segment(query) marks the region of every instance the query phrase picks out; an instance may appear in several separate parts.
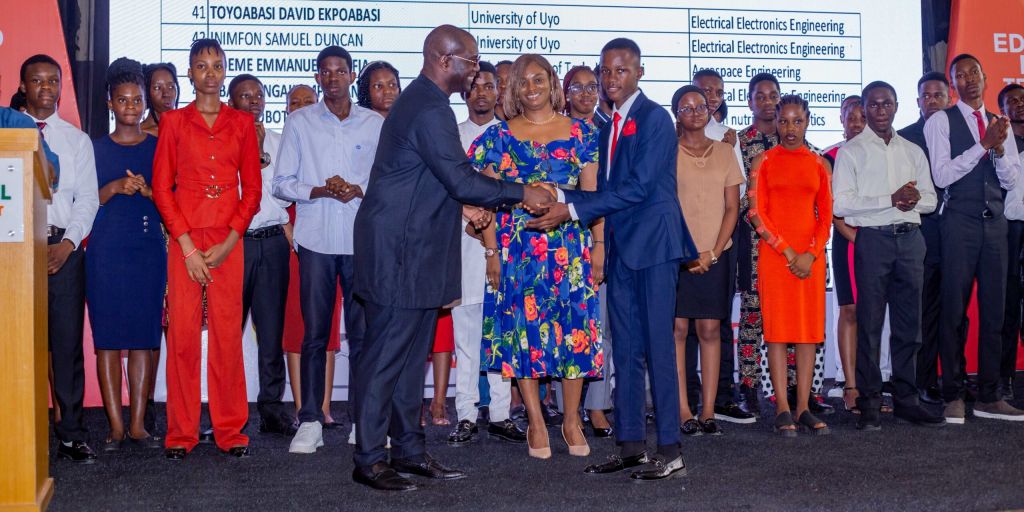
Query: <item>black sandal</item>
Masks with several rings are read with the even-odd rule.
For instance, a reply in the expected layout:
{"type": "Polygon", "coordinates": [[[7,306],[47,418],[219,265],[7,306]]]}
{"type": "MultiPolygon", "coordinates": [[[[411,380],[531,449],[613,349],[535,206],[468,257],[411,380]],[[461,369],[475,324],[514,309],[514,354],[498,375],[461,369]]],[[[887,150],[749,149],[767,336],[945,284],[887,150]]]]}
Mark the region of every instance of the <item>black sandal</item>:
{"type": "Polygon", "coordinates": [[[784,437],[790,438],[797,437],[796,425],[793,421],[792,415],[790,411],[783,411],[776,416],[774,422],[774,431],[784,437]],[[795,427],[793,428],[785,428],[787,427],[795,427]]]}
{"type": "Polygon", "coordinates": [[[830,434],[830,430],[828,426],[808,411],[804,411],[800,416],[798,420],[801,425],[806,428],[815,435],[821,436],[830,434]],[[816,426],[820,424],[823,426],[816,426]]]}
{"type": "Polygon", "coordinates": [[[857,391],[857,387],[843,387],[843,404],[847,411],[857,415],[862,413],[857,405],[849,406],[846,397],[847,392],[852,391],[857,391]]]}

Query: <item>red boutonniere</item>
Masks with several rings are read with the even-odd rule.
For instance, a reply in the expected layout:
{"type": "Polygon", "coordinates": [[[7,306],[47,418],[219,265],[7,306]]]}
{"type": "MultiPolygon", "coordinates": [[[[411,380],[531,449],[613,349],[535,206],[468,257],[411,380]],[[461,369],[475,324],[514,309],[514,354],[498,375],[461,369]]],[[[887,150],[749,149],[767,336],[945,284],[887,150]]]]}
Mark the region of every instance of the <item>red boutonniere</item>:
{"type": "Polygon", "coordinates": [[[636,124],[633,119],[629,119],[623,127],[621,135],[626,136],[634,135],[636,132],[636,124]]]}

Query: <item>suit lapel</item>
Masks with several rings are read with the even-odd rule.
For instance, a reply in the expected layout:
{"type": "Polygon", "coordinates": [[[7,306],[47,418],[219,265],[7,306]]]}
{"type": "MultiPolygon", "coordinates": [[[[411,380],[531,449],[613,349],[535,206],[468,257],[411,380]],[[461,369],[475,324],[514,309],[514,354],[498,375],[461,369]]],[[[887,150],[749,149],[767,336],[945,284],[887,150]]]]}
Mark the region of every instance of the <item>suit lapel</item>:
{"type": "MultiPolygon", "coordinates": [[[[635,133],[627,137],[622,135],[626,125],[632,122],[636,125],[636,117],[641,107],[646,101],[646,95],[641,91],[635,99],[626,115],[625,119],[623,119],[618,141],[616,145],[616,151],[613,157],[612,164],[611,179],[613,180],[624,172],[617,169],[617,163],[625,161],[619,156],[631,150],[637,135],[635,133]]],[[[624,157],[626,162],[630,159],[628,157],[624,157]]]]}
{"type": "Polygon", "coordinates": [[[607,183],[608,167],[608,150],[609,146],[608,141],[612,123],[609,121],[599,132],[598,136],[599,146],[598,190],[604,190],[607,183]]]}

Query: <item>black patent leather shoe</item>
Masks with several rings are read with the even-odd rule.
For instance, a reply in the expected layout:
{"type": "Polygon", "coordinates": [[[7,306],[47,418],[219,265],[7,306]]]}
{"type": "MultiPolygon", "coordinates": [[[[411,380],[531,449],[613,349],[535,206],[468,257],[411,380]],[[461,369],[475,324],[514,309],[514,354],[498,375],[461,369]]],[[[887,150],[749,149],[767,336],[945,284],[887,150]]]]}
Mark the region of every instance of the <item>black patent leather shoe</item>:
{"type": "Polygon", "coordinates": [[[756,423],[757,419],[754,415],[742,409],[737,403],[729,401],[722,405],[714,405],[714,419],[733,423],[746,424],[756,423]]]}
{"type": "Polygon", "coordinates": [[[713,418],[710,418],[706,420],[699,420],[700,427],[703,433],[708,435],[719,436],[723,435],[725,433],[722,429],[713,418]]]}
{"type": "Polygon", "coordinates": [[[649,468],[636,471],[630,475],[631,479],[638,481],[647,481],[658,480],[675,477],[681,477],[686,475],[686,469],[681,455],[670,461],[667,461],[659,455],[651,459],[649,468]]]}
{"type": "Polygon", "coordinates": [[[91,464],[95,462],[97,458],[96,454],[92,450],[85,441],[73,441],[70,445],[66,445],[62,442],[58,442],[57,455],[61,458],[68,460],[75,463],[84,464],[91,464]]]}
{"type": "Polygon", "coordinates": [[[214,433],[213,429],[211,428],[205,430],[201,432],[198,439],[200,443],[207,444],[212,444],[215,442],[214,433]]]}
{"type": "Polygon", "coordinates": [[[514,422],[508,419],[499,423],[488,423],[488,436],[512,443],[523,443],[527,441],[526,433],[514,422]]]}
{"type": "Polygon", "coordinates": [[[692,418],[682,423],[680,427],[680,432],[684,435],[690,437],[699,436],[704,433],[702,428],[699,422],[696,419],[692,418]]]}
{"type": "Polygon", "coordinates": [[[895,407],[894,416],[900,422],[904,422],[926,427],[940,428],[946,426],[946,421],[943,416],[933,414],[919,405],[914,406],[895,407]]]}
{"type": "Polygon", "coordinates": [[[933,405],[943,404],[943,402],[941,394],[938,388],[934,386],[931,386],[919,391],[919,398],[921,402],[933,405]]]}
{"type": "Polygon", "coordinates": [[[237,458],[248,458],[253,454],[247,446],[236,446],[230,448],[226,451],[222,452],[229,456],[237,458]]]}
{"type": "Polygon", "coordinates": [[[187,454],[187,450],[184,448],[168,448],[164,450],[164,454],[165,458],[172,461],[179,462],[184,460],[187,454]]]}
{"type": "Polygon", "coordinates": [[[287,422],[280,418],[260,418],[259,431],[265,434],[276,434],[291,437],[295,435],[297,431],[297,427],[292,422],[287,422]]]}
{"type": "Polygon", "coordinates": [[[613,427],[609,426],[608,428],[599,428],[592,425],[591,428],[592,428],[593,436],[596,438],[609,438],[613,436],[614,432],[613,427]]]}
{"type": "Polygon", "coordinates": [[[478,428],[476,424],[469,420],[460,420],[449,436],[447,442],[451,446],[460,446],[472,442],[475,438],[478,432],[478,428]]]}
{"type": "Polygon", "coordinates": [[[385,462],[379,462],[371,466],[353,469],[352,477],[354,482],[379,490],[390,491],[409,491],[416,490],[417,486],[412,482],[402,476],[394,469],[385,462]]]}
{"type": "Polygon", "coordinates": [[[447,480],[454,480],[463,478],[467,475],[459,470],[446,467],[428,455],[424,455],[424,462],[415,462],[405,459],[392,459],[391,464],[391,468],[400,473],[411,474],[434,479],[447,480]]]}
{"type": "Polygon", "coordinates": [[[545,423],[548,426],[561,426],[563,421],[563,416],[552,404],[542,403],[541,407],[545,423]]]}
{"type": "Polygon", "coordinates": [[[621,457],[617,455],[610,455],[607,462],[588,466],[584,469],[584,473],[591,474],[604,474],[618,472],[631,468],[641,466],[649,462],[649,459],[646,452],[642,452],[638,454],[626,457],[621,457]]]}
{"type": "Polygon", "coordinates": [[[149,449],[158,449],[164,446],[161,438],[156,436],[150,435],[140,439],[133,438],[130,434],[126,434],[125,441],[138,448],[149,449]]]}

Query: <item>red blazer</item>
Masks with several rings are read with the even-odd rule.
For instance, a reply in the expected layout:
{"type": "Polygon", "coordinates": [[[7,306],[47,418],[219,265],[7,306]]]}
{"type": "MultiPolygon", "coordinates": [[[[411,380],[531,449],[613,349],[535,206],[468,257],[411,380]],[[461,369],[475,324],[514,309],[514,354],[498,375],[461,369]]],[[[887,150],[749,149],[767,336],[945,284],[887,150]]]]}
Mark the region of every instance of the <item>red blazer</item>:
{"type": "Polygon", "coordinates": [[[173,240],[195,228],[229,227],[242,236],[259,208],[262,189],[261,165],[253,115],[230,108],[224,103],[211,130],[193,103],[181,109],[166,112],[161,116],[159,134],[153,166],[153,199],[173,240]],[[241,184],[241,197],[239,197],[239,180],[241,184]]]}

